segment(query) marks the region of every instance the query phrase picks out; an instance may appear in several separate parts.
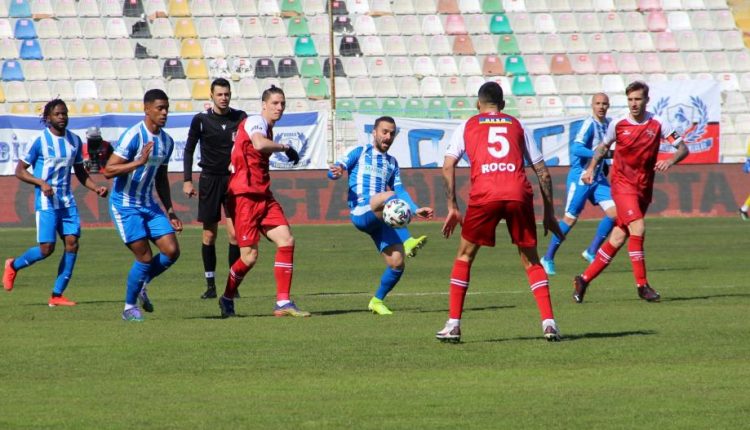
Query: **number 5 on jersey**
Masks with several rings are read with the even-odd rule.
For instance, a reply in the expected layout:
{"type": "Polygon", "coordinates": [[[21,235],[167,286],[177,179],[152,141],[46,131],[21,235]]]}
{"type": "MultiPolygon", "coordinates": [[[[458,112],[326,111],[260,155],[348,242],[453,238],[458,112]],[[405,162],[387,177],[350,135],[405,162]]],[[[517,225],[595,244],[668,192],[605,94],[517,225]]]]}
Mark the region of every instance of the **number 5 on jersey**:
{"type": "Polygon", "coordinates": [[[498,159],[506,157],[508,155],[510,148],[510,143],[507,138],[506,135],[508,131],[507,127],[495,126],[489,127],[488,136],[488,151],[490,155],[498,159]]]}

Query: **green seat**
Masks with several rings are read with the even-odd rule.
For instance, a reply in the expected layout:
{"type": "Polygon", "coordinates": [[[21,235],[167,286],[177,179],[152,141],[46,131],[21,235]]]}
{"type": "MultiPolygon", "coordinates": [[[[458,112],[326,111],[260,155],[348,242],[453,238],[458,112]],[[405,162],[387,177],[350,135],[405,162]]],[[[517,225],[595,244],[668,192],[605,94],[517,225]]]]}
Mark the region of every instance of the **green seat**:
{"type": "Polygon", "coordinates": [[[393,99],[389,98],[382,101],[382,114],[393,117],[399,117],[404,115],[404,109],[402,104],[399,99],[393,99]]]}
{"type": "Polygon", "coordinates": [[[308,80],[306,89],[307,97],[311,99],[324,99],[329,97],[329,93],[327,84],[325,78],[312,78],[308,80]]]}
{"type": "Polygon", "coordinates": [[[520,114],[518,107],[518,103],[516,98],[511,96],[506,95],[504,98],[505,102],[505,106],[503,112],[513,116],[517,118],[520,114]]]}
{"type": "Polygon", "coordinates": [[[308,78],[323,77],[323,72],[318,58],[311,57],[301,59],[300,73],[303,78],[308,78]]]}
{"type": "Polygon", "coordinates": [[[302,0],[283,0],[282,2],[281,9],[282,15],[286,16],[295,15],[304,15],[303,5],[302,4],[302,0]]]}
{"type": "Polygon", "coordinates": [[[512,87],[511,89],[514,96],[535,96],[535,91],[531,80],[528,75],[518,75],[513,78],[512,87]]]}
{"type": "Polygon", "coordinates": [[[450,109],[450,114],[451,118],[456,119],[467,119],[476,114],[477,112],[475,104],[466,98],[455,98],[451,100],[450,109]]]}
{"type": "Polygon", "coordinates": [[[505,14],[499,13],[500,14],[495,14],[491,17],[490,28],[490,32],[493,34],[512,34],[513,32],[508,18],[505,14]]]}
{"type": "Polygon", "coordinates": [[[502,0],[483,0],[481,6],[482,11],[486,14],[490,14],[503,13],[504,9],[502,0]]]}
{"type": "Polygon", "coordinates": [[[380,115],[381,110],[378,104],[375,99],[365,98],[359,102],[358,112],[362,114],[371,115],[380,115]]]}
{"type": "Polygon", "coordinates": [[[522,56],[518,55],[512,55],[505,58],[505,73],[509,75],[519,75],[528,74],[524,61],[522,56]]]}
{"type": "Polygon", "coordinates": [[[307,19],[303,16],[298,17],[294,17],[289,20],[288,27],[288,36],[293,37],[310,36],[310,31],[308,26],[307,19]]]}
{"type": "Polygon", "coordinates": [[[353,112],[357,111],[355,100],[347,99],[342,99],[340,100],[336,100],[336,114],[338,119],[343,120],[353,120],[353,112]]]}
{"type": "Polygon", "coordinates": [[[437,119],[449,118],[449,112],[448,105],[445,99],[439,98],[433,98],[429,99],[426,114],[426,118],[437,119]]]}
{"type": "Polygon", "coordinates": [[[406,101],[404,109],[404,114],[406,117],[419,118],[424,118],[426,114],[426,111],[424,103],[421,99],[410,99],[406,101]]]}
{"type": "Polygon", "coordinates": [[[516,37],[512,34],[505,34],[499,37],[497,51],[498,53],[504,55],[515,55],[521,53],[516,37]]]}
{"type": "Polygon", "coordinates": [[[300,57],[306,57],[317,56],[318,54],[316,49],[312,38],[308,36],[302,36],[298,37],[295,43],[295,56],[300,57]]]}

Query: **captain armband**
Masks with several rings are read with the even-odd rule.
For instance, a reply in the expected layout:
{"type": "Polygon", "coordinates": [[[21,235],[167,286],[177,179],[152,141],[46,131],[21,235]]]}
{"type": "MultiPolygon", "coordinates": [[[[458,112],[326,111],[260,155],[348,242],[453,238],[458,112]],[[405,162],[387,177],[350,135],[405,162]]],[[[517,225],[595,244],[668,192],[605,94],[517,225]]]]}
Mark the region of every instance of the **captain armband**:
{"type": "Polygon", "coordinates": [[[681,136],[675,131],[669,135],[664,139],[672,146],[676,148],[677,148],[682,141],[682,136],[681,136]]]}

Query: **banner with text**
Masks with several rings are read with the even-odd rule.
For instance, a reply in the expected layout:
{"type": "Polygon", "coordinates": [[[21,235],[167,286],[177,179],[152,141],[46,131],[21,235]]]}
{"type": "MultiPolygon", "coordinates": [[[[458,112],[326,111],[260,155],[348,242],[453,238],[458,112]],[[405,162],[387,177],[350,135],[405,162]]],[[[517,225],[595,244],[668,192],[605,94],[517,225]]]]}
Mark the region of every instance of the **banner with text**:
{"type": "MultiPolygon", "coordinates": [[[[327,128],[328,111],[314,112],[286,113],[274,127],[274,139],[278,142],[292,145],[300,153],[300,163],[296,166],[291,165],[283,154],[275,152],[270,161],[271,169],[320,169],[327,168],[327,128]]],[[[25,153],[26,149],[39,135],[43,127],[38,117],[3,115],[0,119],[0,176],[14,174],[16,165],[20,157],[25,153]]],[[[80,136],[85,143],[86,128],[97,125],[101,130],[103,139],[115,144],[122,132],[143,119],[143,114],[110,114],[106,115],[70,118],[68,129],[80,136]]],[[[169,172],[181,172],[183,168],[183,155],[189,129],[194,113],[187,114],[170,114],[165,129],[175,139],[175,148],[169,163],[169,172]]],[[[193,170],[199,172],[200,150],[195,150],[193,170]]]]}

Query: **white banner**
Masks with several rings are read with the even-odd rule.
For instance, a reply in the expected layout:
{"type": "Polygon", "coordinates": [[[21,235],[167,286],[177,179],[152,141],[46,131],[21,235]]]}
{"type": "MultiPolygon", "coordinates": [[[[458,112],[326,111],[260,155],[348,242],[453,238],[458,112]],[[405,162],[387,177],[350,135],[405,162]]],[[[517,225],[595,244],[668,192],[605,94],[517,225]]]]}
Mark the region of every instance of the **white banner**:
{"type": "MultiPolygon", "coordinates": [[[[274,154],[270,160],[271,169],[327,169],[327,128],[328,111],[304,112],[286,113],[274,127],[274,137],[276,141],[292,145],[300,153],[300,163],[295,167],[279,154],[274,154]]],[[[26,149],[39,135],[44,127],[38,117],[3,115],[0,119],[0,176],[14,174],[16,165],[20,157],[25,153],[26,149]]],[[[68,129],[86,141],[85,133],[87,128],[93,126],[100,127],[103,139],[110,142],[114,145],[123,131],[143,119],[143,114],[110,114],[106,115],[70,118],[68,129]]],[[[169,165],[169,172],[182,172],[184,149],[189,129],[194,113],[182,114],[169,114],[165,130],[175,139],[175,147],[169,165]]],[[[193,171],[201,171],[197,165],[200,160],[200,152],[198,148],[195,152],[193,171]]]]}

